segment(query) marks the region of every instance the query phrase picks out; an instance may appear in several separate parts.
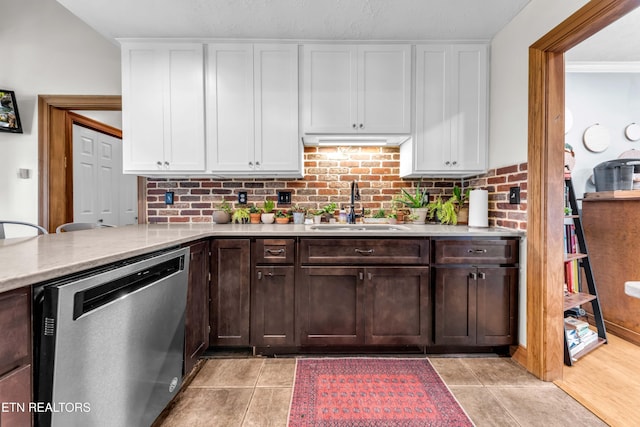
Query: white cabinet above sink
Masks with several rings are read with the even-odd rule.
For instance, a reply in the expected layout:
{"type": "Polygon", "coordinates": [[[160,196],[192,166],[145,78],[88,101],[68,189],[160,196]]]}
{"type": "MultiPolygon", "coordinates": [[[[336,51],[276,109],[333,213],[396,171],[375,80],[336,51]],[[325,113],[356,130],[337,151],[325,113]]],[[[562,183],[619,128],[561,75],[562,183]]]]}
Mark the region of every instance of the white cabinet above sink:
{"type": "Polygon", "coordinates": [[[411,46],[400,44],[368,45],[322,44],[304,44],[303,49],[303,98],[302,103],[304,134],[409,134],[411,130],[411,46]]]}

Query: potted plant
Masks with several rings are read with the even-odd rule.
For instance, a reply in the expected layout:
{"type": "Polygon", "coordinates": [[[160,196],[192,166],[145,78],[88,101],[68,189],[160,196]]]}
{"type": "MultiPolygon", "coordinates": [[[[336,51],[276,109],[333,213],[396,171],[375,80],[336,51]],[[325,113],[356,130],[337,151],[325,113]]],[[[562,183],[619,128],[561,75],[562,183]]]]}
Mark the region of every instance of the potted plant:
{"type": "Polygon", "coordinates": [[[397,224],[398,222],[398,217],[396,212],[393,212],[387,215],[387,219],[389,224],[397,224]]]}
{"type": "Polygon", "coordinates": [[[228,202],[223,200],[218,206],[219,207],[213,209],[212,216],[212,221],[217,224],[224,224],[230,221],[232,211],[231,207],[228,202]]]}
{"type": "Polygon", "coordinates": [[[305,208],[298,205],[296,205],[292,208],[293,220],[294,224],[304,224],[305,214],[306,216],[306,210],[305,208]]]}
{"type": "Polygon", "coordinates": [[[428,212],[427,206],[429,205],[429,194],[425,190],[421,190],[419,184],[418,184],[415,191],[415,196],[403,188],[400,197],[396,199],[396,202],[406,206],[410,209],[412,215],[416,215],[417,219],[413,222],[421,223],[425,223],[428,212]]]}
{"type": "Polygon", "coordinates": [[[261,209],[254,205],[252,205],[249,209],[250,219],[250,223],[253,224],[259,224],[260,222],[261,215],[262,211],[261,209]]]}
{"type": "Polygon", "coordinates": [[[375,212],[372,216],[373,217],[365,218],[365,222],[370,223],[384,223],[388,222],[386,213],[384,209],[381,208],[375,212]]]}
{"type": "Polygon", "coordinates": [[[250,218],[249,208],[237,208],[233,213],[232,218],[232,222],[237,223],[244,224],[248,222],[250,218]]]}
{"type": "Polygon", "coordinates": [[[272,200],[265,200],[263,207],[263,213],[261,214],[261,218],[262,222],[266,224],[270,224],[274,222],[274,215],[273,211],[275,207],[275,202],[272,200]]]}
{"type": "Polygon", "coordinates": [[[324,211],[321,209],[317,209],[319,210],[314,210],[310,212],[310,213],[313,218],[313,222],[316,224],[317,224],[321,223],[324,211]]]}
{"type": "Polygon", "coordinates": [[[275,219],[276,223],[281,224],[286,224],[288,223],[290,219],[286,212],[287,211],[280,210],[275,212],[275,219]]]}
{"type": "Polygon", "coordinates": [[[328,223],[330,220],[334,215],[334,214],[338,207],[336,203],[335,202],[331,202],[324,206],[322,210],[323,210],[324,214],[323,215],[328,223]]]}
{"type": "Polygon", "coordinates": [[[465,225],[468,224],[469,207],[467,203],[471,189],[470,187],[463,191],[461,188],[455,185],[453,189],[453,197],[457,212],[457,223],[465,225]]]}

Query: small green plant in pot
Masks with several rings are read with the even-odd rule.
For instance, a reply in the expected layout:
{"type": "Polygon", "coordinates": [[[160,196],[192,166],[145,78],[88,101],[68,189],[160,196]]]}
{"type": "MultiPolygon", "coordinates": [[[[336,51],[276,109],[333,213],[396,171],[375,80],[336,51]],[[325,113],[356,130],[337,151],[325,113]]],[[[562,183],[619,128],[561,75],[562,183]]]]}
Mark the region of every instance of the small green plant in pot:
{"type": "Polygon", "coordinates": [[[212,221],[217,224],[227,224],[230,220],[232,211],[231,207],[227,201],[223,201],[212,211],[212,221]]]}
{"type": "Polygon", "coordinates": [[[296,205],[290,210],[292,211],[293,219],[294,224],[304,224],[305,217],[306,213],[306,209],[305,208],[298,205],[296,205]]]}
{"type": "Polygon", "coordinates": [[[412,222],[419,223],[424,223],[426,219],[428,211],[427,208],[429,204],[429,193],[425,190],[420,188],[419,182],[415,190],[415,194],[412,194],[405,189],[401,189],[401,196],[395,200],[398,203],[405,206],[410,209],[412,215],[418,217],[412,222]]]}
{"type": "MultiPolygon", "coordinates": [[[[429,204],[428,209],[428,218],[432,220],[437,219],[441,224],[456,225],[459,221],[459,212],[463,209],[470,192],[470,188],[464,191],[456,185],[453,189],[453,196],[444,201],[442,196],[438,196],[434,201],[429,204]]],[[[462,222],[466,224],[468,217],[468,211],[462,222]]]]}
{"type": "Polygon", "coordinates": [[[261,219],[263,223],[268,224],[273,223],[275,215],[274,216],[275,202],[272,200],[266,200],[264,203],[263,207],[263,211],[264,211],[261,215],[261,219]]]}
{"type": "Polygon", "coordinates": [[[281,224],[285,224],[289,222],[290,218],[286,211],[280,210],[275,212],[275,219],[276,223],[281,224]]]}
{"type": "Polygon", "coordinates": [[[250,219],[250,223],[253,224],[259,224],[260,222],[262,211],[261,209],[254,205],[252,205],[249,209],[250,219]]]}
{"type": "Polygon", "coordinates": [[[468,202],[471,189],[470,187],[463,191],[462,188],[456,185],[453,189],[453,200],[456,208],[457,218],[457,223],[463,225],[468,223],[469,208],[467,202],[468,202]]]}
{"type": "Polygon", "coordinates": [[[250,217],[249,209],[247,208],[237,208],[233,213],[232,218],[232,222],[235,223],[245,224],[249,221],[250,217]]]}

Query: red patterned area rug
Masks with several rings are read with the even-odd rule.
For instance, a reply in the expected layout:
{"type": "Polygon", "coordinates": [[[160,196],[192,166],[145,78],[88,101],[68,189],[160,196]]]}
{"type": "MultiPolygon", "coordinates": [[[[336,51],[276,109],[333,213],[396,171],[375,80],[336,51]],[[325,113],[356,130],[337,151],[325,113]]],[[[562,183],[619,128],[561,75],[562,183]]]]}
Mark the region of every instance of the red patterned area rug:
{"type": "Polygon", "coordinates": [[[289,415],[289,427],[343,427],[448,426],[474,426],[471,421],[427,359],[369,358],[298,359],[294,387],[289,415]]]}

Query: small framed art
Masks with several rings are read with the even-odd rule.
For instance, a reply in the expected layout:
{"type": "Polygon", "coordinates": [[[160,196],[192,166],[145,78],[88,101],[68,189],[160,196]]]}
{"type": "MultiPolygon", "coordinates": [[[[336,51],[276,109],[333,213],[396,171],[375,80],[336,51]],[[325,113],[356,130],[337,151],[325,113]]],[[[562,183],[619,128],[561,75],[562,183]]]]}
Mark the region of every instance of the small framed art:
{"type": "Polygon", "coordinates": [[[22,133],[23,132],[18,110],[17,104],[14,91],[0,89],[0,132],[22,133]]]}

